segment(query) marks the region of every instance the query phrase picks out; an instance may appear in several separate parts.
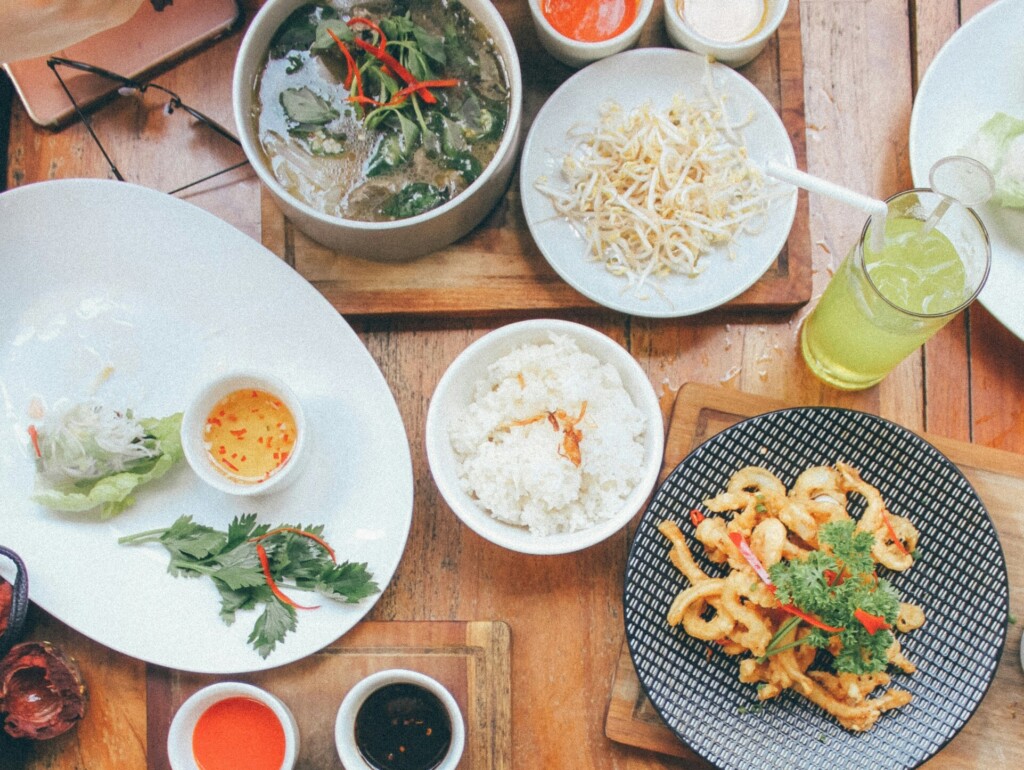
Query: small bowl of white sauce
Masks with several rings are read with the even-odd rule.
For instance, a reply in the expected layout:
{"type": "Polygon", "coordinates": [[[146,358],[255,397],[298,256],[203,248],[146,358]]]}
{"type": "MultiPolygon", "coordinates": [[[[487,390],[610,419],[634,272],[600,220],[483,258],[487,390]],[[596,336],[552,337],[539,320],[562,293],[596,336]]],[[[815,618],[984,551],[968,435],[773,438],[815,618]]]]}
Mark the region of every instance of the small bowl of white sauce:
{"type": "Polygon", "coordinates": [[[768,41],[776,32],[788,10],[788,0],[664,0],[664,19],[668,35],[675,46],[701,54],[713,56],[717,61],[732,67],[740,67],[750,62],[764,49],[768,41]]]}

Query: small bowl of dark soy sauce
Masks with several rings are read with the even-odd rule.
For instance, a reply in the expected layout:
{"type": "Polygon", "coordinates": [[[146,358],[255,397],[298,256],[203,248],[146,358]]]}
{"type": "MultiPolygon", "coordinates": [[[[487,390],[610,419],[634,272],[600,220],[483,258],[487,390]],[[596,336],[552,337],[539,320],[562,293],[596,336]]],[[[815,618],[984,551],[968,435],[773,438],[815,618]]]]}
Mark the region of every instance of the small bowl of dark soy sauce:
{"type": "Polygon", "coordinates": [[[357,683],[345,697],[339,709],[335,727],[335,737],[338,753],[346,770],[452,770],[457,767],[464,748],[465,730],[458,704],[446,688],[430,677],[418,672],[400,669],[391,669],[374,674],[357,683]]]}

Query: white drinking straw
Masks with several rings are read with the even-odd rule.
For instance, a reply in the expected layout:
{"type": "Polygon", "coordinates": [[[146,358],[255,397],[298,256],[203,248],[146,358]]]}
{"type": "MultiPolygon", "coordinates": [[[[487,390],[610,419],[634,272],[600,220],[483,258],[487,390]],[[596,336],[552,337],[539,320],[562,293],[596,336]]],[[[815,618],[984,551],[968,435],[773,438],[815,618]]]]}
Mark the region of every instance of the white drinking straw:
{"type": "Polygon", "coordinates": [[[878,252],[884,247],[885,221],[888,209],[885,202],[857,192],[791,167],[785,166],[774,161],[768,161],[763,168],[764,172],[772,177],[809,191],[821,194],[846,203],[863,211],[872,217],[872,248],[878,252]]]}

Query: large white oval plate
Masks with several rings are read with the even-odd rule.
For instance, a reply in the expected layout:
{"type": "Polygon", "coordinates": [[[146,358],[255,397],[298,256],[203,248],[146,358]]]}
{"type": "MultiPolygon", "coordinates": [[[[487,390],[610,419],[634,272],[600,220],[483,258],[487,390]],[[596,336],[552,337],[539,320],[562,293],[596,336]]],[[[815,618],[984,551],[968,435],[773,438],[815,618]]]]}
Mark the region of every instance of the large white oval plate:
{"type": "MultiPolygon", "coordinates": [[[[574,74],[547,100],[535,119],[524,144],[520,173],[520,192],[528,227],[542,254],[561,277],[583,295],[604,306],[632,315],[660,318],[687,316],[710,310],[740,295],[765,273],[786,243],[796,213],[796,190],[776,192],[758,233],[739,233],[733,241],[736,260],[730,260],[723,246],[702,257],[707,269],[697,278],[678,275],[646,284],[640,292],[629,287],[626,277],[614,275],[589,257],[587,243],[567,220],[557,215],[548,197],[534,187],[539,177],[545,177],[553,187],[558,187],[562,159],[575,143],[567,136],[570,129],[598,125],[601,104],[612,100],[628,111],[649,101],[657,109],[667,108],[676,93],[693,100],[705,98],[706,57],[674,49],[644,48],[625,52],[596,62],[574,74]]],[[[727,112],[734,123],[743,123],[742,134],[752,159],[762,164],[772,160],[789,167],[795,166],[795,154],[784,124],[762,93],[745,78],[723,64],[711,64],[715,91],[724,98],[727,112]]]]}
{"type": "Polygon", "coordinates": [[[80,632],[127,655],[174,669],[221,674],[265,669],[297,660],[322,648],[354,626],[373,607],[375,597],[353,605],[323,600],[320,609],[300,612],[298,627],[264,660],[246,642],[257,612],[240,613],[232,627],[220,621],[218,595],[210,580],[174,578],[167,573],[168,553],[160,546],[118,546],[118,536],[167,526],[183,514],[221,529],[237,514],[255,512],[267,523],[322,524],[340,559],[366,563],[383,590],[393,576],[405,547],[411,521],[413,489],[409,443],[391,391],[368,351],[345,321],[311,285],[265,248],[213,215],[167,195],[123,183],[95,180],[71,180],[36,184],[0,194],[0,465],[0,542],[20,553],[27,565],[32,600],[80,632]],[[31,503],[34,469],[26,432],[31,399],[85,398],[94,393],[108,403],[133,408],[138,416],[163,416],[181,410],[203,381],[232,368],[259,367],[287,381],[305,406],[312,451],[301,477],[286,489],[260,498],[233,498],[203,485],[184,463],[139,492],[135,506],[105,522],[95,514],[60,514],[31,503]]]}
{"type": "MultiPolygon", "coordinates": [[[[1024,0],[1001,0],[975,15],[947,41],[928,68],[918,89],[911,115],[909,142],[912,175],[915,186],[929,187],[929,172],[935,161],[946,156],[960,154],[982,124],[999,111],[1024,119],[1024,0]]],[[[1024,339],[1024,304],[1019,300],[1024,284],[1024,210],[1008,208],[989,203],[978,207],[978,213],[989,232],[992,252],[991,272],[979,300],[989,312],[1019,338],[1024,339]]]]}

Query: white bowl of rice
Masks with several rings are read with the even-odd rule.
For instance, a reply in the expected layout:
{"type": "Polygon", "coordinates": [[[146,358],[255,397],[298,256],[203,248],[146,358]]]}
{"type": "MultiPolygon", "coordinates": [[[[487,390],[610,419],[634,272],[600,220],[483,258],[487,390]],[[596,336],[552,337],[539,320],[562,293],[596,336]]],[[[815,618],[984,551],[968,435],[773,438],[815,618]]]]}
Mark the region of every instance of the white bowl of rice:
{"type": "Polygon", "coordinates": [[[500,328],[477,340],[455,359],[437,385],[429,407],[426,424],[426,451],[431,472],[444,500],[465,525],[489,541],[518,552],[549,555],[575,552],[600,542],[621,529],[644,505],[659,474],[664,448],[664,429],[658,398],[645,372],[627,350],[609,337],[586,326],[566,321],[542,319],[518,322],[500,328]]]}

